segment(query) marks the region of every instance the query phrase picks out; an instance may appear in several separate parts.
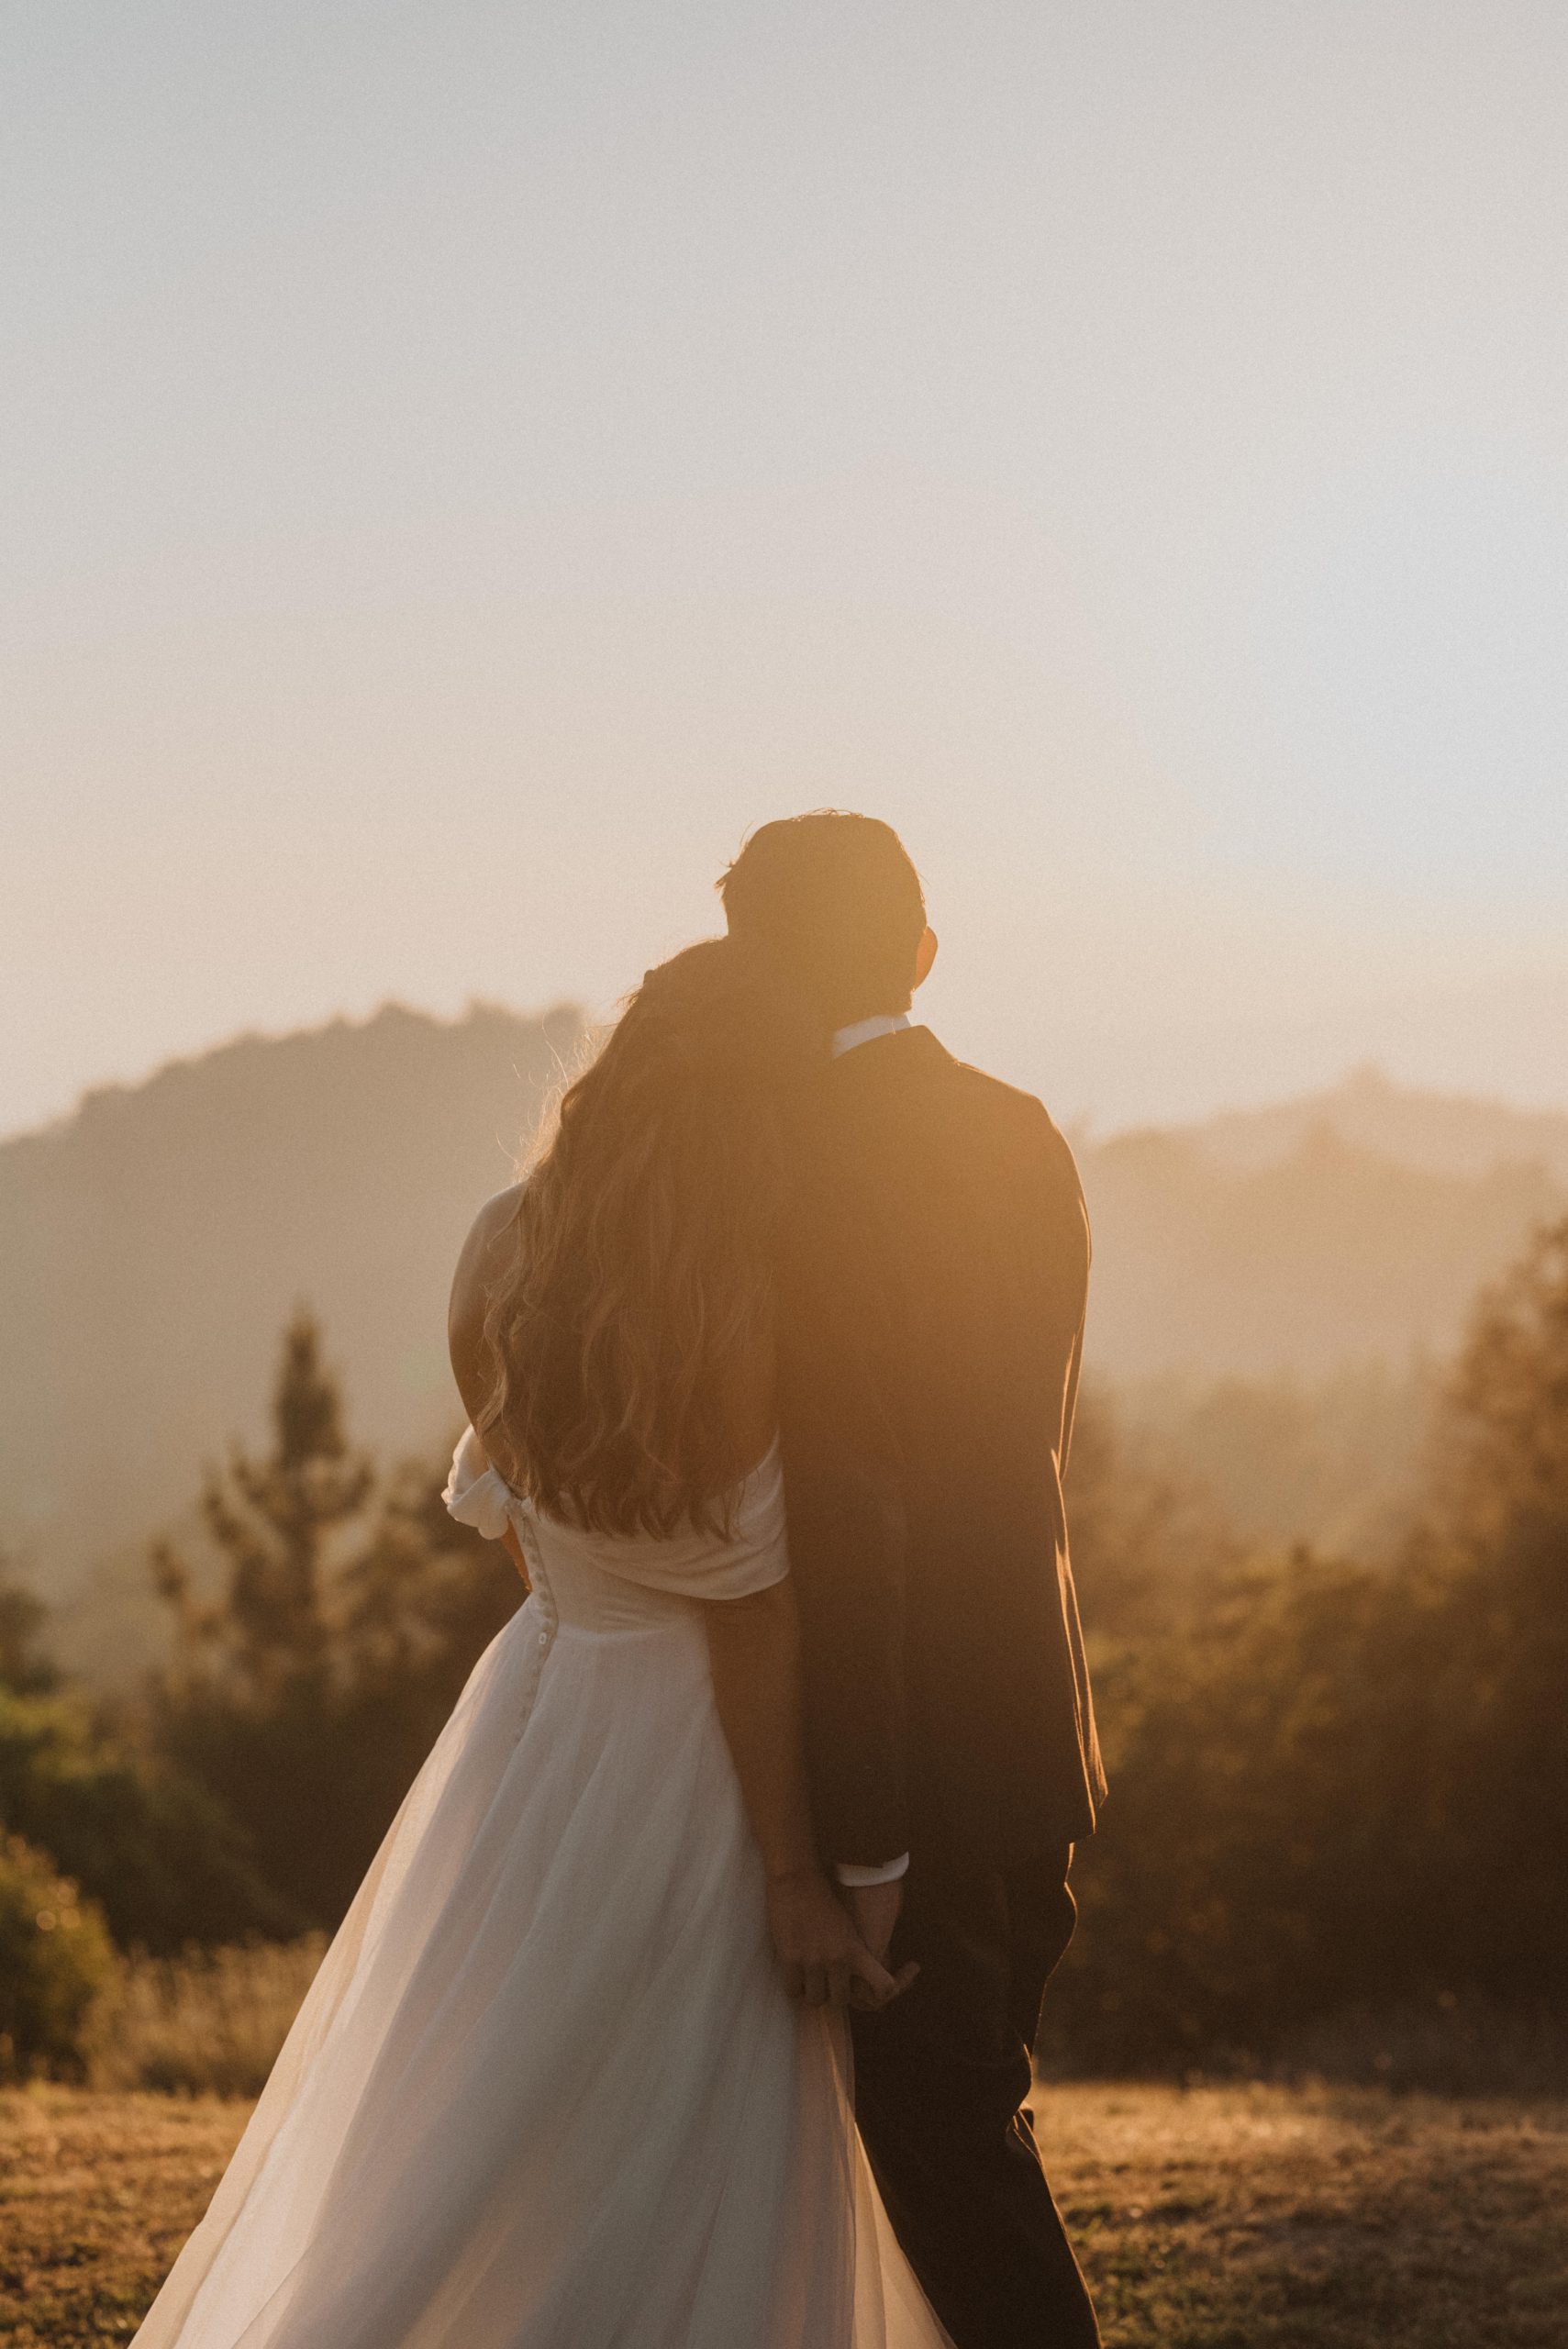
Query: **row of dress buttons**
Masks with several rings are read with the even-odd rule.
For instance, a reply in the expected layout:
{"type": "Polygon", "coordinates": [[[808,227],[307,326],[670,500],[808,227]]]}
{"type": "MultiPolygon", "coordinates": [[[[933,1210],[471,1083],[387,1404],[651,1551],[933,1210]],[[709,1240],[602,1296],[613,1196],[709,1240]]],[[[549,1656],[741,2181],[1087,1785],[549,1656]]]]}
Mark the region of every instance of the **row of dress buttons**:
{"type": "MultiPolygon", "coordinates": [[[[549,1584],[543,1573],[535,1533],[528,1515],[525,1511],[519,1518],[517,1531],[528,1564],[533,1594],[543,1609],[550,1606],[549,1584]]],[[[546,1626],[537,1635],[537,1647],[542,1656],[550,1647],[556,1627],[554,1621],[547,1619],[546,1626]]]]}

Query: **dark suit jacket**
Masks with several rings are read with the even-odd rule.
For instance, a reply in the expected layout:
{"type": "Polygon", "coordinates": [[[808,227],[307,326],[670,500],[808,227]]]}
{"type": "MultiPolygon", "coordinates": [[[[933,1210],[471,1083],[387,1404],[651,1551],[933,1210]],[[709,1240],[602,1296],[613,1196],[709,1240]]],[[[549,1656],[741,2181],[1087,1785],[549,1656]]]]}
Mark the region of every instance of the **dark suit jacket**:
{"type": "Polygon", "coordinates": [[[806,1731],[817,1827],[826,1860],[878,1864],[920,1845],[933,1827],[1009,1865],[1090,1833],[1104,1784],[1070,1564],[1062,1486],[1078,1383],[1089,1259],[1087,1219],[1072,1152],[1039,1101],[956,1061],[926,1029],[915,1027],[854,1048],[815,1080],[795,1128],[792,1193],[779,1264],[780,1415],[791,1560],[802,1618],[806,1731]]]}

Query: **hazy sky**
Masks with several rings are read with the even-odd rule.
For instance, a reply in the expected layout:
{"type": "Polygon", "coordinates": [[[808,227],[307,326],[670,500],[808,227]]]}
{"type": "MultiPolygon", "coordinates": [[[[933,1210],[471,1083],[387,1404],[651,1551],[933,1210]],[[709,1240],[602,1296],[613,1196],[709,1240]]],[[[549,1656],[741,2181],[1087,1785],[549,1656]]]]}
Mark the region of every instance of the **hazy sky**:
{"type": "Polygon", "coordinates": [[[825,802],[887,814],[921,863],[944,949],[927,1013],[955,1046],[1103,1123],[1267,1096],[1374,1053],[1413,1078],[1568,1100],[1568,13],[1558,0],[36,0],[0,17],[4,466],[0,1130],[249,1025],[282,1029],[396,996],[430,1007],[612,997],[658,953],[716,924],[710,884],[751,822],[825,802]]]}

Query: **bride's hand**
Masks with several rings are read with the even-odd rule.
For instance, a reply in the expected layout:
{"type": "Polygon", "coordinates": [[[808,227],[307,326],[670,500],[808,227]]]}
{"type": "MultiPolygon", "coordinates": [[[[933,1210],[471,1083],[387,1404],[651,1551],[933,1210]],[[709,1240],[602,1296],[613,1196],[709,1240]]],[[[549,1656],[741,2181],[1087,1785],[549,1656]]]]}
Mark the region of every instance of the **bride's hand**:
{"type": "Polygon", "coordinates": [[[895,1976],[867,1949],[851,1917],[820,1868],[805,1868],[767,1879],[767,1908],[771,1933],[790,1994],[809,2005],[853,2006],[859,2009],[880,2008],[906,1989],[919,1969],[911,1963],[895,1976]]]}

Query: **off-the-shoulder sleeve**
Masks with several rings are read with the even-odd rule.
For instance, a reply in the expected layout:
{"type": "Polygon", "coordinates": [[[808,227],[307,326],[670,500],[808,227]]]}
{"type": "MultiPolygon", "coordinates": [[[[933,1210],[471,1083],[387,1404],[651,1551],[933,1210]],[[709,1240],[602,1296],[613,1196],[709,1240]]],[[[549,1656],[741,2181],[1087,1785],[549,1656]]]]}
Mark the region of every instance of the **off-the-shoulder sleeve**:
{"type": "Polygon", "coordinates": [[[466,1428],[456,1448],[442,1498],[451,1517],[476,1529],[487,1540],[504,1539],[517,1497],[487,1461],[479,1439],[472,1427],[466,1428]]]}
{"type": "Polygon", "coordinates": [[[782,1542],[752,1546],[745,1544],[713,1545],[705,1550],[677,1541],[628,1544],[620,1554],[606,1544],[595,1554],[605,1570],[642,1586],[700,1600],[721,1601],[748,1597],[783,1582],[788,1575],[787,1554],[782,1542]]]}
{"type": "Polygon", "coordinates": [[[573,1540],[591,1543],[592,1560],[605,1570],[645,1586],[706,1601],[723,1601],[750,1596],[784,1581],[789,1572],[781,1468],[776,1451],[749,1480],[741,1496],[733,1532],[728,1540],[695,1532],[662,1540],[573,1536],[573,1540]]]}
{"type": "MultiPolygon", "coordinates": [[[[550,1554],[575,1561],[629,1582],[678,1596],[713,1601],[745,1598],[784,1580],[789,1569],[785,1540],[782,1473],[775,1452],[748,1482],[740,1497],[730,1540],[695,1531],[664,1539],[606,1535],[553,1518],[530,1517],[528,1540],[543,1541],[550,1554]]],[[[469,1427],[457,1446],[442,1498],[450,1515],[493,1540],[501,1540],[528,1507],[487,1462],[480,1439],[469,1427]]]]}

